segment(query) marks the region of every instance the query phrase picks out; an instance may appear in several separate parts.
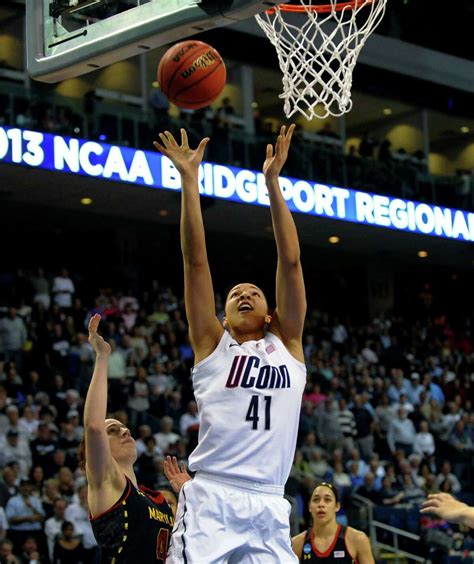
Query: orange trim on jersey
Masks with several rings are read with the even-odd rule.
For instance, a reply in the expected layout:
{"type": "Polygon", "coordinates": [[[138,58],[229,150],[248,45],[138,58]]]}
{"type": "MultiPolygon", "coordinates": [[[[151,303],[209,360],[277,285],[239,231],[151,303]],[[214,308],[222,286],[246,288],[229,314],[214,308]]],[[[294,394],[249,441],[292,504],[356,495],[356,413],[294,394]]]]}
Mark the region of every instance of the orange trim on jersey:
{"type": "Polygon", "coordinates": [[[124,501],[128,498],[131,492],[131,488],[132,486],[131,482],[127,477],[127,488],[124,492],[120,498],[112,507],[101,513],[93,517],[89,514],[89,519],[90,521],[94,521],[107,514],[118,508],[122,503],[124,501]]]}
{"type": "Polygon", "coordinates": [[[346,538],[349,529],[347,526],[344,535],[344,542],[345,548],[347,552],[351,558],[353,562],[353,564],[359,564],[359,561],[355,558],[354,558],[352,554],[349,550],[347,545],[346,538]]]}
{"type": "Polygon", "coordinates": [[[341,525],[339,524],[336,531],[334,538],[331,544],[328,548],[324,553],[319,552],[314,543],[314,532],[313,528],[311,528],[310,535],[311,543],[313,551],[318,557],[323,558],[329,557],[331,553],[334,549],[340,534],[341,525]]]}

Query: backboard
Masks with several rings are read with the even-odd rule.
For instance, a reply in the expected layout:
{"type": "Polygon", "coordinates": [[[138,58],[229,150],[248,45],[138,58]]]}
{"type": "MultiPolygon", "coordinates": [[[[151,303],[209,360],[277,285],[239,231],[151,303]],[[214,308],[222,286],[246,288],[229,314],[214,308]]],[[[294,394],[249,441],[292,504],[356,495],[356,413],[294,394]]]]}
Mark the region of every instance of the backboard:
{"type": "Polygon", "coordinates": [[[247,19],[273,6],[281,4],[283,0],[26,0],[27,50],[27,69],[34,79],[51,83],[78,76],[157,47],[201,32],[247,19]]]}

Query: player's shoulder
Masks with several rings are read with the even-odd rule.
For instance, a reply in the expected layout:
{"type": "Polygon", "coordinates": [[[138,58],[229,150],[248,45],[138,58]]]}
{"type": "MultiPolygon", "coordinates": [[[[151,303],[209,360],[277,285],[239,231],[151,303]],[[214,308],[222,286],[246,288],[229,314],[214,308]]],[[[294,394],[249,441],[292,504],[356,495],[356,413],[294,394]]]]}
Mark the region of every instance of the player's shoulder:
{"type": "Polygon", "coordinates": [[[346,534],[346,540],[348,540],[357,546],[359,546],[369,541],[368,536],[362,531],[355,529],[351,527],[347,527],[346,534]]]}
{"type": "Polygon", "coordinates": [[[293,537],[292,538],[292,548],[294,553],[300,558],[301,558],[302,551],[306,536],[306,531],[305,531],[293,537]]]}

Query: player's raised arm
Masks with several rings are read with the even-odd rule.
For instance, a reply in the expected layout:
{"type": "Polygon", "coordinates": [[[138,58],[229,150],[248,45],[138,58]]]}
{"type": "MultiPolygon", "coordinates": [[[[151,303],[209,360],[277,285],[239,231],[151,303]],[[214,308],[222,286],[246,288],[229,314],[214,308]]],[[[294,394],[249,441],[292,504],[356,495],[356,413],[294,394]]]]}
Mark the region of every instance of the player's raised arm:
{"type": "Polygon", "coordinates": [[[104,482],[113,479],[117,466],[111,454],[106,428],[107,393],[108,359],[111,351],[110,346],[97,332],[100,319],[100,315],[96,314],[89,321],[89,341],[97,355],[93,374],[86,398],[84,412],[85,447],[86,451],[86,472],[89,485],[92,489],[100,489],[104,482]]]}
{"type": "Polygon", "coordinates": [[[300,259],[300,249],[297,231],[294,221],[281,192],[278,179],[280,173],[288,155],[291,139],[295,126],[291,125],[287,131],[285,126],[282,126],[274,148],[271,144],[267,145],[266,159],[263,168],[270,200],[273,229],[277,248],[278,258],[276,280],[276,301],[277,307],[270,325],[270,331],[278,335],[293,356],[303,362],[302,336],[306,309],[306,300],[303,274],[300,259]]]}
{"type": "Polygon", "coordinates": [[[215,302],[211,275],[208,261],[198,185],[198,177],[199,169],[209,138],[203,139],[195,151],[189,147],[186,131],[181,128],[181,142],[179,146],[171,132],[159,133],[161,142],[154,142],[155,147],[163,154],[171,160],[181,176],[182,184],[182,201],[180,227],[181,243],[184,264],[185,304],[191,343],[195,356],[195,364],[205,358],[214,350],[223,334],[223,329],[215,313],[215,302]]]}

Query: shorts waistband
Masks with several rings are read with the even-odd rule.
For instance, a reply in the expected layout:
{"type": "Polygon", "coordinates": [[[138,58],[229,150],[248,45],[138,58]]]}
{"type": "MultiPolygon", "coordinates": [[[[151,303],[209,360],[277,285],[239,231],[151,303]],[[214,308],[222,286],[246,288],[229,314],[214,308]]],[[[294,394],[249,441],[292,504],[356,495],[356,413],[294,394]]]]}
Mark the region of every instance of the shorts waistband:
{"type": "Polygon", "coordinates": [[[194,479],[202,479],[239,489],[255,493],[259,493],[283,497],[284,493],[284,486],[274,485],[238,478],[233,478],[225,477],[211,473],[202,471],[198,471],[196,474],[194,479]]]}

